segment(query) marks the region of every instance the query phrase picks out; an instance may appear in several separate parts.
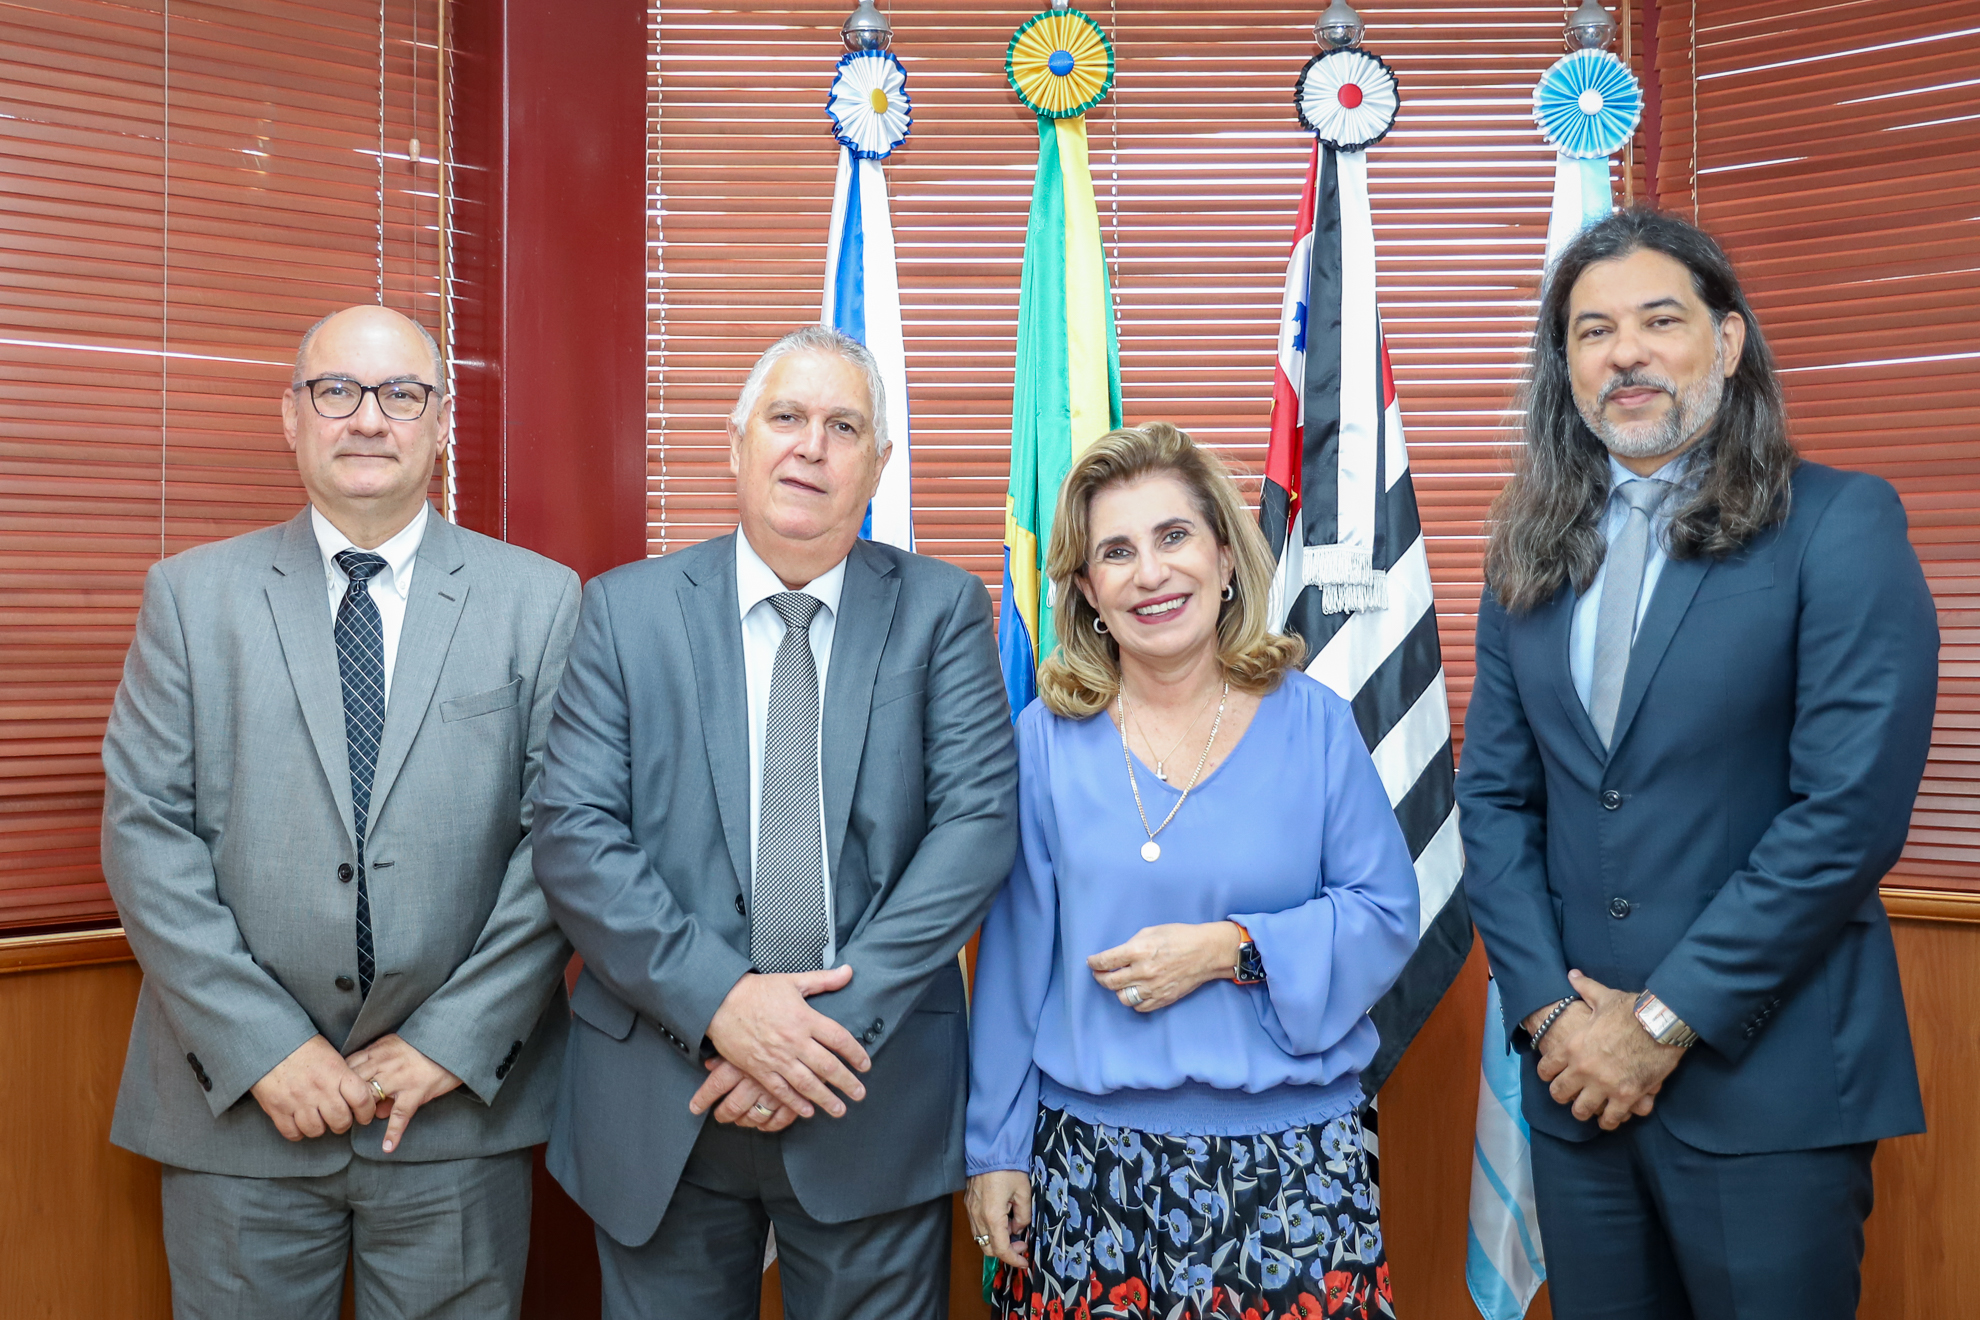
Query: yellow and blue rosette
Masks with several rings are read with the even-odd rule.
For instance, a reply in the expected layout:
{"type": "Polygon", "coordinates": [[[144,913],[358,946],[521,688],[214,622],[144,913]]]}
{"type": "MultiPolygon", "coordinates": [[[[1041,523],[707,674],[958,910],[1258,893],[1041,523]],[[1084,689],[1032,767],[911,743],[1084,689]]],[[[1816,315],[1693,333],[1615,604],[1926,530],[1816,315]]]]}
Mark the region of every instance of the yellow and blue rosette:
{"type": "Polygon", "coordinates": [[[1106,97],[1114,81],[1115,59],[1110,40],[1095,21],[1075,8],[1037,14],[1017,29],[1007,49],[1006,70],[1008,80],[1022,102],[1038,116],[1056,119],[1081,115],[1106,97]]]}
{"type": "Polygon", "coordinates": [[[1643,95],[1635,77],[1613,53],[1596,49],[1577,49],[1551,66],[1535,88],[1532,108],[1537,125],[1559,152],[1571,158],[1589,160],[1609,157],[1623,148],[1635,131],[1643,109],[1643,95]]]}
{"type": "Polygon", "coordinates": [[[906,89],[906,71],[898,58],[885,50],[859,50],[842,56],[828,94],[826,109],[838,141],[860,159],[884,159],[905,142],[911,131],[912,113],[911,100],[906,89]]]}

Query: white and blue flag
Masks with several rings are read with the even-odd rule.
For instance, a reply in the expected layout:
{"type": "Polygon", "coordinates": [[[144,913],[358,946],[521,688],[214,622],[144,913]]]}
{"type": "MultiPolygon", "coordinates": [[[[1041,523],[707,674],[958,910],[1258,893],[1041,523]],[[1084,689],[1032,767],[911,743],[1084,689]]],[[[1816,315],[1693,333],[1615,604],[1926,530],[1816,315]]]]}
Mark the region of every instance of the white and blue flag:
{"type": "Polygon", "coordinates": [[[1486,1022],[1471,1183],[1466,1270],[1467,1287],[1483,1320],[1521,1320],[1547,1274],[1535,1209],[1529,1127],[1521,1112],[1521,1060],[1504,1046],[1501,1003],[1497,982],[1488,982],[1486,1022]]]}
{"type": "Polygon", "coordinates": [[[913,550],[909,431],[904,345],[896,260],[884,169],[880,160],[856,157],[851,148],[839,152],[821,320],[864,344],[879,363],[886,397],[886,426],[893,447],[861,535],[906,550],[913,550]]]}

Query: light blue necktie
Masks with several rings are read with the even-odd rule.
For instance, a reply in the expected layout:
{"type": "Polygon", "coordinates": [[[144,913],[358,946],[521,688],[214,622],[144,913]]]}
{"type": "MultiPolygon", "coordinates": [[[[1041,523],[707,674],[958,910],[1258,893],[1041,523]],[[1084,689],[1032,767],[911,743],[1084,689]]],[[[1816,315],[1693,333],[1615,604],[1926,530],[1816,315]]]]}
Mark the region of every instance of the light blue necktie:
{"type": "Polygon", "coordinates": [[[1647,478],[1624,482],[1615,493],[1629,506],[1624,526],[1608,548],[1606,573],[1597,615],[1593,678],[1589,715],[1605,748],[1611,744],[1638,617],[1638,604],[1648,555],[1655,511],[1673,487],[1671,483],[1647,478]]]}

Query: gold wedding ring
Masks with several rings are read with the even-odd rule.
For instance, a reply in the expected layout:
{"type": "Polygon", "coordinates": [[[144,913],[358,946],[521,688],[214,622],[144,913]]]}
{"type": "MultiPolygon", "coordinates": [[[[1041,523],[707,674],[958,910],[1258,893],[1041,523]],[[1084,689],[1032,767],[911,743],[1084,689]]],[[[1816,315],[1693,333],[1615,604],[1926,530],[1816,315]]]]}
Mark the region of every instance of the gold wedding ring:
{"type": "Polygon", "coordinates": [[[764,1118],[768,1118],[773,1117],[776,1111],[772,1108],[765,1105],[763,1101],[759,1100],[752,1108],[752,1113],[764,1118]]]}
{"type": "Polygon", "coordinates": [[[369,1084],[376,1098],[380,1102],[388,1101],[390,1097],[380,1084],[376,1077],[369,1079],[369,1084]]]}
{"type": "Polygon", "coordinates": [[[985,1233],[981,1235],[975,1235],[973,1239],[976,1244],[981,1248],[987,1247],[991,1241],[991,1237],[985,1233]]]}

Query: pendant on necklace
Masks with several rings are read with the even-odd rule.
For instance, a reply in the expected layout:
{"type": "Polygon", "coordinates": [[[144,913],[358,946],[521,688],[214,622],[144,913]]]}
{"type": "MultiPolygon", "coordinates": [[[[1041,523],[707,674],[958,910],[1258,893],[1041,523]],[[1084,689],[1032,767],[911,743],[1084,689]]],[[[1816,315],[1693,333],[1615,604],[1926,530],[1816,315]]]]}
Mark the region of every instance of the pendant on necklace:
{"type": "Polygon", "coordinates": [[[1162,762],[1158,761],[1155,767],[1154,772],[1157,778],[1162,782],[1167,783],[1168,779],[1162,762]]]}
{"type": "Polygon", "coordinates": [[[1151,838],[1141,846],[1140,852],[1144,861],[1152,863],[1159,859],[1161,852],[1159,844],[1151,838]]]}

